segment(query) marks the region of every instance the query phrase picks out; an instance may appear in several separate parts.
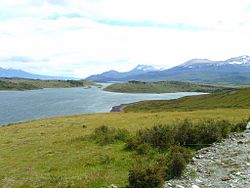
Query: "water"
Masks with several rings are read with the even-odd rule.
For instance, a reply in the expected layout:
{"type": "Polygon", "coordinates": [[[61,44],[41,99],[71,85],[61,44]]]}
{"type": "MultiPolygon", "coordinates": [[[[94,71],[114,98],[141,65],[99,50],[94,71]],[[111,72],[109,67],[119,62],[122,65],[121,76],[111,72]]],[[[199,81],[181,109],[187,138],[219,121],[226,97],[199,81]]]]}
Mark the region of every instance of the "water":
{"type": "Polygon", "coordinates": [[[132,94],[116,93],[108,92],[104,91],[99,88],[94,87],[89,89],[79,88],[71,88],[49,89],[36,90],[22,91],[0,91],[0,125],[43,118],[53,117],[58,116],[78,114],[85,114],[103,112],[109,112],[113,106],[144,100],[163,99],[174,99],[190,95],[197,95],[201,93],[189,92],[174,93],[162,94],[132,94]]]}

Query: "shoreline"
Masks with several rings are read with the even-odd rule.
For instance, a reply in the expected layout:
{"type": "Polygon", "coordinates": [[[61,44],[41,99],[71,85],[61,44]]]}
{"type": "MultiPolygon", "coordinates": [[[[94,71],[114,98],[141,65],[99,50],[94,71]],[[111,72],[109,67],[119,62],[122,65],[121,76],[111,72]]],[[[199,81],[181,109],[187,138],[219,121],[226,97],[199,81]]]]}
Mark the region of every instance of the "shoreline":
{"type": "Polygon", "coordinates": [[[126,104],[122,104],[115,106],[112,107],[110,111],[111,113],[114,112],[123,112],[123,109],[130,105],[137,104],[143,101],[139,101],[139,102],[128,103],[126,104]]]}

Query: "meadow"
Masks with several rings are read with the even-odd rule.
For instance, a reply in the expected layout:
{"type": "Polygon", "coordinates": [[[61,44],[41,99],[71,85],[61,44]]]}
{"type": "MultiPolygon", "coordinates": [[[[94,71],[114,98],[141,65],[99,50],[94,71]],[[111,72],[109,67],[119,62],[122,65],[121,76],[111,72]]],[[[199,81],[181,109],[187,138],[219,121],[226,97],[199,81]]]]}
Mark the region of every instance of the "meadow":
{"type": "Polygon", "coordinates": [[[149,155],[140,155],[132,151],[125,150],[125,143],[121,141],[105,145],[101,145],[90,139],[86,139],[87,136],[92,134],[96,128],[104,125],[110,128],[115,128],[126,129],[133,135],[138,130],[152,127],[156,125],[173,125],[177,122],[187,119],[197,122],[206,119],[224,119],[234,123],[238,122],[250,116],[250,109],[231,109],[216,109],[178,112],[140,113],[110,113],[70,116],[39,120],[21,123],[0,128],[0,187],[106,187],[112,184],[122,187],[126,186],[128,182],[128,173],[130,169],[143,164],[150,164],[159,158],[166,155],[166,153],[153,152],[149,155]]]}

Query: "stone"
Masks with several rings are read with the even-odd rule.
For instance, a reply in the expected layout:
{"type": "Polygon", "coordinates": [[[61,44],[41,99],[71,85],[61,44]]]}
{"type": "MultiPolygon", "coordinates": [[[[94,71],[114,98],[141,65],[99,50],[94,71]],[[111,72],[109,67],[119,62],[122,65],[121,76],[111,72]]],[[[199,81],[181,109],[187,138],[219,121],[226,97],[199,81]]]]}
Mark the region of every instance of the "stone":
{"type": "Polygon", "coordinates": [[[243,141],[239,141],[236,143],[240,144],[244,144],[244,142],[243,141]]]}
{"type": "Polygon", "coordinates": [[[180,185],[176,185],[177,188],[186,188],[184,186],[180,185]]]}
{"type": "Polygon", "coordinates": [[[199,180],[201,179],[196,179],[195,182],[198,183],[202,183],[204,181],[199,180]]]}
{"type": "Polygon", "coordinates": [[[112,183],[109,187],[108,185],[108,188],[117,188],[119,186],[117,186],[113,184],[112,183]]]}
{"type": "Polygon", "coordinates": [[[240,176],[241,174],[241,172],[237,172],[236,174],[235,172],[235,175],[240,176]]]}
{"type": "Polygon", "coordinates": [[[230,180],[230,177],[228,176],[223,176],[225,177],[221,177],[222,182],[223,181],[227,181],[230,180]]]}
{"type": "Polygon", "coordinates": [[[250,123],[249,121],[246,127],[246,130],[250,130],[250,123]]]}
{"type": "Polygon", "coordinates": [[[198,188],[200,187],[196,185],[192,185],[191,188],[198,188]]]}

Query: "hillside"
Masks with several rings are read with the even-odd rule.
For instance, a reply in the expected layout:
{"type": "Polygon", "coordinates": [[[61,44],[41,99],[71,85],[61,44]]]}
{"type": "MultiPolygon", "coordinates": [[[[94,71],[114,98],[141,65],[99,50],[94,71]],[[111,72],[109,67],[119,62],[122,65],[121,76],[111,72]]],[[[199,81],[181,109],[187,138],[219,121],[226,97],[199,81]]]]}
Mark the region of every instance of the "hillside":
{"type": "Polygon", "coordinates": [[[117,83],[110,85],[103,89],[106,91],[114,92],[127,93],[164,93],[185,92],[198,92],[211,93],[224,91],[228,90],[232,90],[235,88],[224,87],[220,86],[216,86],[200,84],[196,84],[184,82],[169,81],[169,82],[164,81],[158,82],[146,82],[134,81],[130,81],[127,83],[117,83]]]}
{"type": "Polygon", "coordinates": [[[249,109],[250,107],[250,88],[246,88],[238,90],[224,92],[220,93],[217,93],[205,95],[194,96],[181,98],[180,99],[165,101],[167,100],[149,101],[144,101],[134,104],[129,105],[122,109],[126,112],[149,112],[172,111],[183,111],[194,110],[205,109],[228,108],[245,108],[249,109]]]}
{"type": "Polygon", "coordinates": [[[0,90],[30,90],[34,89],[51,88],[59,88],[78,87],[94,86],[98,85],[94,83],[89,81],[83,80],[77,80],[79,81],[73,80],[40,80],[28,79],[4,78],[0,78],[0,90]]]}

